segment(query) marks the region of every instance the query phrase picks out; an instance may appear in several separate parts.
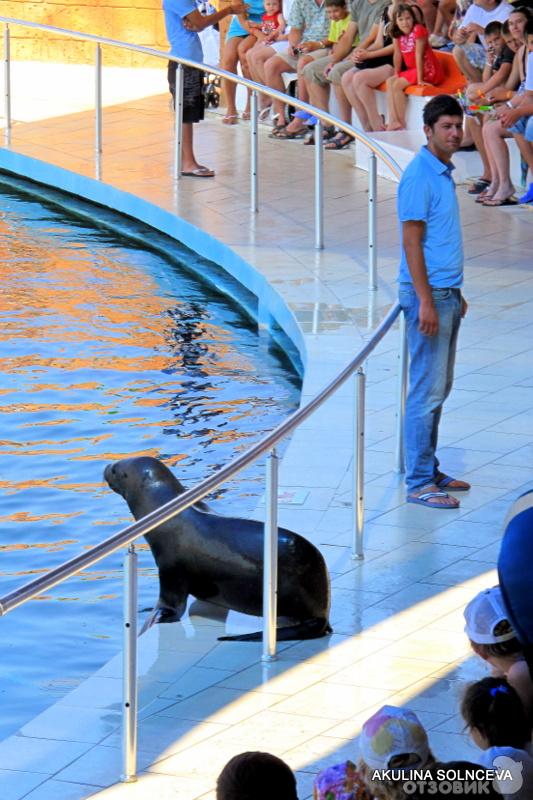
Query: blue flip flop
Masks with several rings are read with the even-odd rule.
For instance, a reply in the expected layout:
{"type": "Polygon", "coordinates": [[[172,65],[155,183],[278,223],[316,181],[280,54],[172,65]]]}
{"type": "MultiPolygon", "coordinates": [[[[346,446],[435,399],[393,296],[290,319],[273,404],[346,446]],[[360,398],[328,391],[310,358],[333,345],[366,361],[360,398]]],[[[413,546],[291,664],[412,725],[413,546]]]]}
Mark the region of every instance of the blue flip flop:
{"type": "Polygon", "coordinates": [[[448,493],[443,491],[429,491],[421,493],[420,495],[407,495],[407,503],[419,504],[431,508],[445,509],[449,510],[459,508],[459,502],[456,501],[457,504],[448,505],[437,502],[431,502],[433,498],[437,498],[444,497],[452,499],[448,493]]]}

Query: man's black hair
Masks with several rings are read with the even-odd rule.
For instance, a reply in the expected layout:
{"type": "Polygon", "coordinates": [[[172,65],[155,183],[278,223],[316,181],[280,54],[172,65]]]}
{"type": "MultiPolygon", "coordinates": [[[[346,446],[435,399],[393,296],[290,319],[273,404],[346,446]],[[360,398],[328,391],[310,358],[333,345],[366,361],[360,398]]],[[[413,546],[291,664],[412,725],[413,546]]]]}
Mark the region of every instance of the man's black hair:
{"type": "Polygon", "coordinates": [[[233,757],[226,765],[218,777],[216,791],[216,800],[283,800],[298,800],[295,776],[287,764],[279,758],[271,754],[260,752],[245,752],[233,757]]]}
{"type": "Polygon", "coordinates": [[[346,0],[325,0],[325,6],[327,7],[331,7],[346,8],[346,0]]]}
{"type": "Polygon", "coordinates": [[[488,23],[484,29],[484,35],[487,36],[496,34],[501,36],[502,30],[502,24],[499,20],[494,20],[488,23]]]}
{"type": "Polygon", "coordinates": [[[425,105],[423,112],[423,123],[432,129],[441,116],[463,116],[463,111],[461,106],[455,98],[449,95],[442,94],[434,97],[425,105]]]}

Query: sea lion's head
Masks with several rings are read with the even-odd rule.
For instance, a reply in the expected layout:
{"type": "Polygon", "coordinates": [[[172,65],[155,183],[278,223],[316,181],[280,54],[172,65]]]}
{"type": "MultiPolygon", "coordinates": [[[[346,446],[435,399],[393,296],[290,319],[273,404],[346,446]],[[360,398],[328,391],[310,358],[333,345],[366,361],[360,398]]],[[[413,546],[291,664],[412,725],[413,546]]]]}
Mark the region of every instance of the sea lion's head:
{"type": "MultiPolygon", "coordinates": [[[[120,460],[112,464],[107,465],[104,471],[104,477],[111,489],[122,496],[126,501],[136,519],[140,518],[185,492],[185,488],[165,464],[155,458],[147,456],[139,456],[120,460]]],[[[199,503],[196,507],[206,511],[204,503],[199,503]]]]}

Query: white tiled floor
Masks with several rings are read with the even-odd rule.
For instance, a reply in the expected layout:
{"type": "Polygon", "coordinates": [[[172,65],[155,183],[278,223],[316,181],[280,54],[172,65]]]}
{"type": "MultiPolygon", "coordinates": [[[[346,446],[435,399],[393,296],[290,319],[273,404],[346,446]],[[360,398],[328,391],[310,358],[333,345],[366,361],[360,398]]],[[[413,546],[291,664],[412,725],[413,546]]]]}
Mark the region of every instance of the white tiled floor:
{"type": "MultiPolygon", "coordinates": [[[[533,227],[528,209],[482,209],[459,187],[467,257],[465,293],[472,305],[461,332],[455,386],[441,425],[443,466],[474,483],[458,511],[435,511],[405,505],[401,478],[393,472],[397,349],[395,332],[386,338],[368,364],[365,562],[350,559],[352,516],[351,440],[353,411],[350,386],[295,433],[281,469],[282,490],[298,490],[302,504],[280,506],[280,522],[308,536],[324,552],[332,578],[332,635],[322,640],[280,644],[278,662],[261,665],[259,643],[217,642],[225,624],[193,615],[182,623],[154,628],[140,640],[140,680],[139,783],[120,785],[120,657],[0,746],[1,800],[80,800],[91,795],[101,800],[136,800],[152,796],[168,800],[213,800],[215,776],[229,757],[244,749],[265,748],[285,758],[297,772],[301,800],[311,797],[313,776],[322,766],[356,754],[356,739],[364,719],[385,702],[412,706],[427,726],[433,750],[439,758],[472,757],[476,751],[463,734],[457,711],[462,686],[485,672],[482,664],[471,657],[462,629],[462,607],[476,591],[497,581],[494,569],[504,517],[514,496],[532,484],[533,380],[530,352],[533,227]]],[[[170,180],[172,120],[165,95],[105,109],[104,180],[200,225],[244,258],[271,282],[304,331],[308,360],[302,396],[309,397],[355,353],[392,303],[397,260],[397,228],[394,212],[395,185],[379,182],[379,291],[368,296],[366,285],[366,176],[353,168],[350,153],[326,154],[326,250],[313,250],[312,149],[297,143],[274,143],[261,133],[261,213],[254,218],[248,211],[247,125],[228,129],[214,117],[197,131],[200,158],[218,169],[215,181],[182,181],[176,194],[170,180]]],[[[12,150],[88,175],[93,175],[92,115],[65,111],[64,116],[18,123],[13,129],[12,150]]]]}

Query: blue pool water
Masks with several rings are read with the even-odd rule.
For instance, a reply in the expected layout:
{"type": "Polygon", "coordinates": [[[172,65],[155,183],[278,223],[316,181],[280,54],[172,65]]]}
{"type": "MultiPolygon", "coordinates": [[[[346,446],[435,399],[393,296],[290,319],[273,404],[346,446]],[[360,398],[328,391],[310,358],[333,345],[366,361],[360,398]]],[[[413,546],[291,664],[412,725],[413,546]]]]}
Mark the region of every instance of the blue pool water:
{"type": "MultiPolygon", "coordinates": [[[[295,408],[299,399],[300,380],[272,341],[262,336],[238,307],[168,259],[117,235],[3,188],[0,197],[0,593],[4,594],[109,536],[131,520],[125,502],[102,482],[106,463],[133,454],[149,454],[163,459],[189,487],[254,442],[295,408]]],[[[117,554],[0,620],[2,655],[0,662],[0,738],[4,738],[85,678],[120,649],[122,554],[117,554]]],[[[263,490],[263,465],[258,463],[222,489],[213,503],[218,512],[251,513],[263,490]]],[[[143,543],[140,552],[139,609],[152,605],[157,595],[157,579],[151,555],[143,543]]],[[[136,233],[150,245],[154,235],[140,227],[136,233]]]]}

